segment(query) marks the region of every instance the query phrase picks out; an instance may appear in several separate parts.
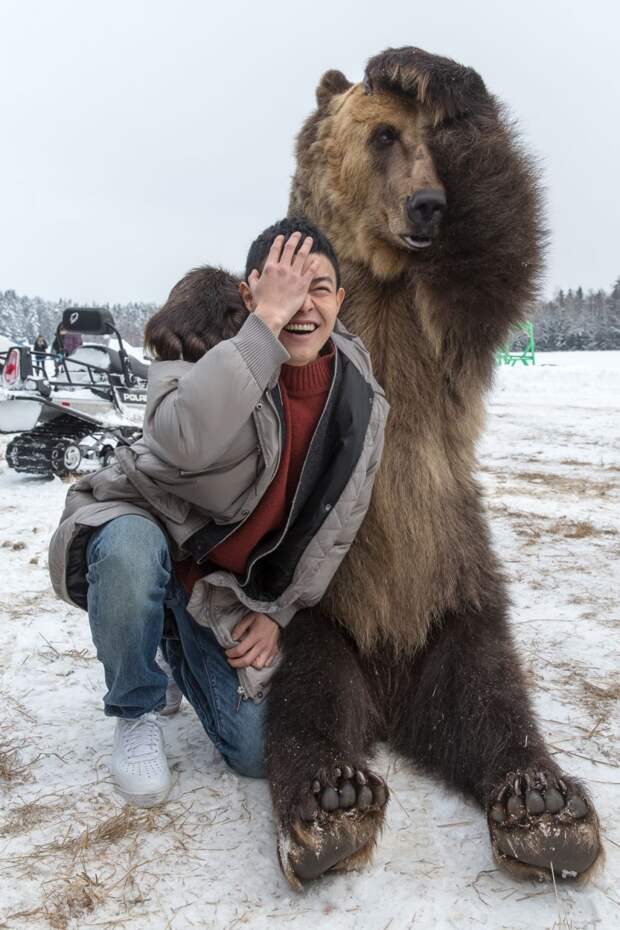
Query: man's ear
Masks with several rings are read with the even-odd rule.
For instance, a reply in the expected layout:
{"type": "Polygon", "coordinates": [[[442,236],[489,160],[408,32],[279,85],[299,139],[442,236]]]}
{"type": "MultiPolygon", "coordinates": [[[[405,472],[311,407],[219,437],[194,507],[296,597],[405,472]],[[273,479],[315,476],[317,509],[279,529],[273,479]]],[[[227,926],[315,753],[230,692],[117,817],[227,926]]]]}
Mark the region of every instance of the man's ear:
{"type": "Polygon", "coordinates": [[[340,287],[337,292],[336,297],[338,308],[338,312],[339,312],[346,295],[344,288],[340,287]]]}
{"type": "Polygon", "coordinates": [[[239,291],[243,302],[248,312],[253,312],[255,309],[255,305],[253,296],[249,286],[245,281],[239,282],[239,291]]]}
{"type": "Polygon", "coordinates": [[[316,91],[316,97],[319,107],[327,103],[334,95],[343,93],[349,90],[353,85],[340,70],[328,70],[322,77],[316,91]]]}

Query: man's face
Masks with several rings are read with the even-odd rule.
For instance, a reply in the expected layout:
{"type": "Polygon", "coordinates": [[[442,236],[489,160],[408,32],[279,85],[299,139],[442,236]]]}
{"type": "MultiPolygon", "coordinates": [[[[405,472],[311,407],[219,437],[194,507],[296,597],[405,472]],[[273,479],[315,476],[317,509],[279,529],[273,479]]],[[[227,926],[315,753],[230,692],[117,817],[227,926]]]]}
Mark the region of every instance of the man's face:
{"type": "MultiPolygon", "coordinates": [[[[297,312],[280,334],[279,339],[291,357],[287,364],[302,366],[314,361],[331,336],[339,310],[345,295],[344,288],[337,288],[335,270],[329,259],[323,254],[313,254],[318,266],[305,299],[297,312]]],[[[247,308],[251,311],[255,309],[249,288],[242,286],[241,292],[247,308]]]]}
{"type": "Polygon", "coordinates": [[[336,274],[333,265],[326,256],[320,254],[316,256],[318,267],[305,299],[299,310],[279,335],[280,340],[291,356],[288,364],[297,365],[305,365],[315,360],[331,336],[340,307],[344,298],[344,290],[336,287],[336,274]]]}

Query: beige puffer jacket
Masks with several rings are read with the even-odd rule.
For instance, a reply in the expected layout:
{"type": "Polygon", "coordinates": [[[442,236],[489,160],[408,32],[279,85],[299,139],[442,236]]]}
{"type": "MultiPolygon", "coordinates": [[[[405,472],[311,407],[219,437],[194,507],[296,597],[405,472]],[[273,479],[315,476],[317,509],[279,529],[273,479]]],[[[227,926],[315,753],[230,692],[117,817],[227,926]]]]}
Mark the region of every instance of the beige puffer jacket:
{"type": "MultiPolygon", "coordinates": [[[[282,447],[284,423],[277,384],[281,365],[289,359],[288,353],[263,321],[251,314],[235,337],[218,343],[197,362],[154,362],[150,369],[143,438],[117,450],[117,463],[80,479],[69,491],[61,521],[50,542],[49,575],[58,596],[85,609],[87,589],[85,551],[92,530],[119,516],[133,513],[155,520],[168,534],[173,560],[192,556],[209,570],[195,586],[187,608],[197,622],[211,627],[222,647],[233,645],[231,630],[248,610],[266,613],[284,627],[299,609],[317,604],[349,548],[366,513],[383,444],[384,427],[389,408],[383,392],[373,377],[369,357],[362,343],[337,322],[333,337],[337,352],[328,399],[310,445],[289,518],[275,543],[256,547],[244,578],[208,564],[208,552],[234,531],[252,513],[277,471],[282,447]]],[[[263,698],[271,670],[240,669],[241,691],[256,700],[263,698]]]]}

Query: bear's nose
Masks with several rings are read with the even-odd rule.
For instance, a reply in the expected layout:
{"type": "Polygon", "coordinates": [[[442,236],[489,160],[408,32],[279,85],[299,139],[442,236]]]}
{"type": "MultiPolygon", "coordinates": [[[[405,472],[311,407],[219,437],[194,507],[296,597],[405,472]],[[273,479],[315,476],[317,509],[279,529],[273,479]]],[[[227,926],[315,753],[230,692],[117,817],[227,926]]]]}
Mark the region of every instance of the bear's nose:
{"type": "Polygon", "coordinates": [[[437,230],[446,211],[447,204],[444,192],[433,188],[423,188],[407,198],[405,207],[408,218],[417,229],[437,230]]]}

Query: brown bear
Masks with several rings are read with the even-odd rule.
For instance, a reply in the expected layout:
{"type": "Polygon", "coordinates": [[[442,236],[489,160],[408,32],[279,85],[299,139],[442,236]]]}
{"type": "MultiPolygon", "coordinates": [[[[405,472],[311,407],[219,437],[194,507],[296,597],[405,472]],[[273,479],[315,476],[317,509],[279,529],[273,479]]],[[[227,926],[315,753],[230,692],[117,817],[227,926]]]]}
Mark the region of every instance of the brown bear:
{"type": "MultiPolygon", "coordinates": [[[[477,800],[487,815],[493,851],[500,864],[518,875],[558,879],[584,876],[599,858],[601,848],[596,813],[584,787],[561,772],[545,746],[533,714],[509,629],[506,584],[491,546],[476,473],[475,447],[484,420],[484,394],[492,380],[495,352],[537,292],[545,236],[537,174],[499,104],[473,70],[414,48],[385,51],[368,62],[363,82],[353,85],[338,71],[329,71],[319,83],[316,108],[299,135],[290,210],[323,228],[337,249],[347,295],[341,314],[346,325],[364,340],[391,405],[384,452],[367,517],[319,608],[299,613],[282,632],[282,662],[273,679],[267,719],[267,767],[278,824],[278,850],[284,873],[295,888],[329,870],[356,868],[369,860],[383,822],[389,788],[367,765],[378,740],[477,800]]],[[[167,346],[165,357],[195,361],[217,341],[233,336],[245,318],[235,278],[222,270],[203,268],[190,273],[173,291],[165,308],[149,322],[148,336],[167,346]]]]}
{"type": "Polygon", "coordinates": [[[340,71],[327,71],[317,88],[317,107],[299,133],[289,216],[303,216],[327,232],[340,259],[346,293],[343,322],[364,340],[391,406],[384,452],[367,517],[319,609],[299,616],[283,631],[283,663],[273,681],[267,733],[268,770],[279,828],[279,855],[284,872],[294,887],[331,869],[352,869],[369,860],[383,821],[388,786],[368,769],[368,758],[379,739],[416,764],[476,799],[487,815],[493,852],[500,864],[521,875],[541,879],[583,877],[601,852],[597,815],[584,787],[561,772],[546,748],[534,717],[510,631],[505,580],[492,549],[477,480],[475,446],[483,425],[485,392],[492,380],[495,354],[513,322],[523,318],[540,281],[545,234],[536,168],[525,153],[503,109],[474,70],[414,48],[390,49],[369,60],[362,83],[351,84],[340,71]]]}

